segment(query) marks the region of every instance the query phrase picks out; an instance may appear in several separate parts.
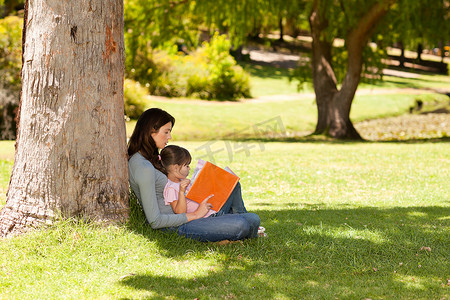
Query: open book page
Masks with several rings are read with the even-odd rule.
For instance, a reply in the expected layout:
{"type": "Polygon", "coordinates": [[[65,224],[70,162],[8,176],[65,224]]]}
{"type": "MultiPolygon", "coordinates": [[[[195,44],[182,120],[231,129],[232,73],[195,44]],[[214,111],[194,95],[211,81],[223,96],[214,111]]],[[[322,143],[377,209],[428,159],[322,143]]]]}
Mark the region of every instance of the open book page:
{"type": "Polygon", "coordinates": [[[206,161],[199,159],[191,177],[191,181],[187,188],[186,189],[185,195],[187,195],[187,194],[195,181],[198,175],[206,163],[206,161]]]}
{"type": "Polygon", "coordinates": [[[226,171],[236,176],[238,176],[227,166],[223,169],[226,171]]]}
{"type": "Polygon", "coordinates": [[[212,209],[218,212],[230,195],[239,180],[239,177],[209,162],[199,161],[200,166],[197,174],[194,169],[194,174],[191,180],[191,185],[188,192],[186,193],[186,197],[199,203],[203,201],[207,197],[212,194],[215,195],[207,202],[213,205],[212,209]]]}

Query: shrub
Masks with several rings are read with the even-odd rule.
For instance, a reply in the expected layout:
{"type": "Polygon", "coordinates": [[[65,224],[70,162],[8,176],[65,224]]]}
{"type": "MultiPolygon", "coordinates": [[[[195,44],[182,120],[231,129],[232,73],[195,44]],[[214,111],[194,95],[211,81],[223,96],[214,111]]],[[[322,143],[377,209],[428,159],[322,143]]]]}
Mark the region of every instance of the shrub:
{"type": "Polygon", "coordinates": [[[194,97],[202,99],[227,99],[232,100],[244,97],[250,97],[249,76],[236,62],[229,52],[231,45],[224,35],[220,36],[215,34],[210,42],[204,42],[200,48],[188,55],[177,53],[177,45],[167,47],[163,50],[152,50],[147,53],[142,53],[134,58],[134,67],[127,66],[127,77],[138,81],[148,86],[150,94],[173,97],[194,97]]]}
{"type": "Polygon", "coordinates": [[[126,117],[133,119],[137,119],[143,113],[146,108],[146,103],[145,99],[148,95],[147,89],[138,82],[128,79],[126,79],[124,83],[124,108],[126,117]]]}
{"type": "Polygon", "coordinates": [[[20,75],[22,60],[22,45],[21,41],[22,27],[22,23],[21,18],[14,16],[10,16],[0,20],[0,140],[5,139],[16,139],[16,125],[15,120],[18,109],[19,98],[21,86],[21,75],[20,75]]]}
{"type": "Polygon", "coordinates": [[[206,80],[209,86],[206,90],[210,93],[211,98],[222,99],[235,99],[243,97],[250,97],[249,81],[248,76],[242,68],[236,64],[236,62],[229,52],[231,44],[225,35],[219,35],[216,33],[212,38],[210,43],[206,42],[203,43],[203,47],[198,50],[196,54],[200,56],[201,60],[205,62],[205,64],[200,64],[207,68],[204,74],[207,75],[206,80]]]}
{"type": "Polygon", "coordinates": [[[4,88],[9,90],[12,92],[19,92],[21,87],[21,78],[20,74],[22,61],[22,43],[21,39],[22,31],[22,22],[20,18],[16,16],[10,16],[0,20],[0,84],[1,84],[0,88],[4,88]]]}

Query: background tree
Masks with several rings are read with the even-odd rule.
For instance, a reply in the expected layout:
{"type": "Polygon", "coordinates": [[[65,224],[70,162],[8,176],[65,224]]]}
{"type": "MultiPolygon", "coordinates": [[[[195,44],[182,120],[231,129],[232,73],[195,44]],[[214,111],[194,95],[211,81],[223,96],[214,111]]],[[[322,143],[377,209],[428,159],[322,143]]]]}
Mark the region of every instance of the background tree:
{"type": "Polygon", "coordinates": [[[154,56],[159,49],[163,49],[170,48],[174,45],[185,45],[188,47],[196,47],[199,42],[199,25],[196,20],[196,16],[192,14],[188,1],[171,2],[167,1],[147,0],[124,0],[126,9],[124,18],[126,51],[126,77],[135,80],[140,81],[144,84],[157,81],[159,76],[161,76],[161,66],[155,61],[154,56]]]}
{"type": "Polygon", "coordinates": [[[123,0],[62,1],[58,0],[26,1],[25,18],[21,108],[15,159],[7,195],[7,201],[0,213],[0,236],[14,235],[26,231],[29,227],[50,222],[61,216],[76,217],[109,222],[126,220],[128,216],[128,180],[123,99],[124,49],[123,34],[123,0]]]}
{"type": "Polygon", "coordinates": [[[382,34],[386,44],[393,44],[398,41],[402,49],[406,48],[412,50],[416,50],[420,59],[420,48],[424,49],[443,48],[444,40],[447,42],[450,35],[450,1],[446,0],[420,0],[422,1],[409,2],[405,1],[401,2],[394,8],[395,14],[389,14],[381,27],[380,33],[382,34]]]}
{"type": "Polygon", "coordinates": [[[358,6],[352,1],[340,2],[339,7],[332,1],[314,0],[312,5],[309,17],[312,37],[312,74],[318,112],[318,119],[315,131],[316,134],[325,134],[337,138],[360,139],[361,137],[355,129],[350,119],[350,111],[352,102],[361,77],[363,62],[363,51],[367,44],[375,26],[387,14],[394,2],[393,0],[358,2],[358,6]],[[338,83],[333,67],[333,40],[339,36],[344,37],[347,55],[346,72],[339,90],[338,83]]]}
{"type": "MultiPolygon", "coordinates": [[[[374,38],[374,34],[379,35],[375,39],[382,46],[387,44],[380,41],[392,41],[392,32],[397,32],[394,24],[401,24],[403,29],[399,32],[404,32],[411,36],[420,38],[419,43],[425,40],[435,42],[440,39],[448,38],[449,32],[448,18],[449,14],[449,4],[447,0],[438,1],[426,0],[417,1],[413,3],[407,1],[385,0],[361,1],[357,0],[347,1],[323,0],[302,3],[298,1],[297,5],[287,5],[291,16],[297,14],[300,23],[307,10],[312,41],[311,63],[307,65],[312,71],[309,75],[312,79],[316,96],[316,102],[318,110],[318,120],[314,134],[324,134],[335,138],[350,139],[361,139],[360,135],[355,129],[350,119],[350,112],[355,93],[361,79],[362,74],[375,64],[381,72],[380,55],[376,52],[383,52],[383,48],[373,51],[367,43],[374,38]],[[377,30],[377,26],[389,15],[390,24],[380,27],[385,31],[377,30]],[[344,41],[344,47],[335,47],[334,43],[338,38],[344,41]]],[[[261,5],[263,10],[269,8],[265,13],[278,12],[283,11],[283,7],[269,2],[268,6],[261,5]]],[[[247,29],[243,28],[240,35],[245,34],[247,29]]],[[[199,6],[204,2],[197,1],[199,6]]],[[[299,72],[304,76],[306,72],[299,72]]]]}
{"type": "MultiPolygon", "coordinates": [[[[136,6],[149,7],[165,17],[152,19],[152,28],[158,29],[175,28],[169,20],[176,20],[177,30],[172,30],[172,34],[183,31],[179,25],[184,24],[192,16],[195,21],[191,23],[190,32],[195,32],[195,27],[226,32],[232,40],[235,47],[245,43],[247,37],[265,29],[276,30],[280,25],[279,20],[285,18],[296,21],[302,26],[307,19],[309,26],[309,30],[313,40],[312,45],[311,60],[297,72],[301,80],[312,80],[315,89],[318,118],[315,133],[343,139],[361,139],[350,119],[350,112],[355,93],[364,73],[376,67],[378,74],[382,71],[381,58],[387,46],[392,44],[395,39],[413,41],[413,45],[404,45],[415,50],[418,44],[429,45],[449,38],[449,0],[422,0],[413,2],[404,0],[372,0],[368,1],[354,0],[345,1],[333,0],[293,1],[259,0],[229,1],[208,1],[204,0],[171,2],[159,5],[153,0],[141,0],[136,6]],[[369,46],[370,41],[376,41],[379,47],[374,51],[369,46]],[[339,39],[343,41],[343,46],[337,48],[334,43],[339,39]]],[[[154,34],[154,41],[161,43],[160,38],[167,38],[170,34],[154,34]]]]}

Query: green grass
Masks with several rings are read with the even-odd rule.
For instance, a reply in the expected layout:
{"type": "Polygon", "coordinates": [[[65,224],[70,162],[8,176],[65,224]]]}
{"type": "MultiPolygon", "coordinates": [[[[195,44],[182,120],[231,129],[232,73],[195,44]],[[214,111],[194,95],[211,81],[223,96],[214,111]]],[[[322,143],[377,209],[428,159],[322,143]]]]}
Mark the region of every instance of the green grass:
{"type": "MultiPolygon", "coordinates": [[[[299,92],[297,88],[298,82],[294,80],[290,81],[289,79],[291,71],[288,69],[279,68],[270,66],[265,66],[247,63],[239,63],[250,75],[251,95],[255,97],[271,95],[294,94],[299,92]]],[[[313,92],[313,89],[311,85],[304,85],[302,92],[313,92]]]]}
{"type": "MultiPolygon", "coordinates": [[[[173,143],[188,147],[196,161],[200,157],[212,160],[222,166],[228,165],[240,176],[247,208],[259,214],[269,236],[236,244],[222,245],[192,241],[151,229],[145,222],[141,210],[133,203],[130,222],[126,225],[103,228],[76,221],[63,221],[50,228],[0,242],[0,299],[199,299],[218,298],[264,299],[449,299],[450,257],[450,190],[448,186],[450,154],[449,142],[383,143],[349,143],[319,142],[277,143],[239,142],[239,138],[256,138],[255,125],[275,128],[275,135],[284,128],[289,137],[313,131],[316,120],[316,107],[313,98],[300,96],[297,100],[261,102],[215,102],[184,100],[152,100],[147,106],[164,108],[176,117],[173,143]],[[184,140],[205,140],[209,142],[180,142],[184,140]],[[208,157],[206,148],[216,153],[208,157]],[[234,140],[219,140],[225,136],[234,140]]],[[[355,122],[406,113],[419,96],[425,103],[444,104],[449,98],[431,92],[420,96],[404,94],[356,96],[352,108],[351,117],[355,122]]],[[[296,93],[295,83],[288,83],[286,71],[265,68],[252,70],[253,95],[272,95],[296,93]]],[[[361,89],[396,88],[400,87],[437,88],[448,86],[450,77],[422,75],[421,80],[395,78],[376,85],[361,85],[361,89]]],[[[0,142],[0,207],[3,206],[13,162],[14,142],[0,142]]],[[[127,123],[128,135],[136,123],[132,121],[127,123]]]]}
{"type": "Polygon", "coordinates": [[[420,100],[430,109],[448,105],[449,97],[445,95],[434,93],[415,95],[397,93],[399,94],[381,95],[374,95],[356,96],[353,102],[350,117],[354,122],[358,122],[366,120],[397,116],[402,115],[409,112],[409,108],[416,106],[416,100],[420,100]]]}
{"type": "Polygon", "coordinates": [[[6,196],[7,189],[9,182],[10,173],[11,173],[14,156],[14,141],[0,141],[0,206],[3,206],[6,200],[6,196]]]}
{"type": "MultiPolygon", "coordinates": [[[[258,137],[253,126],[261,123],[265,123],[274,118],[280,120],[286,132],[289,136],[305,135],[314,131],[317,119],[317,109],[313,98],[299,96],[298,100],[280,100],[257,102],[252,101],[236,102],[224,102],[189,100],[152,100],[148,103],[148,107],[159,107],[171,113],[177,121],[174,132],[174,140],[208,140],[225,138],[230,139],[252,137],[258,137]]],[[[410,107],[415,105],[416,99],[420,98],[426,103],[430,102],[444,104],[448,103],[448,97],[444,95],[435,93],[417,95],[401,94],[392,94],[362,95],[356,96],[352,106],[351,119],[356,122],[371,119],[400,115],[408,112],[410,107]]],[[[127,125],[127,133],[129,137],[137,121],[129,121],[127,125]]]]}
{"type": "MultiPolygon", "coordinates": [[[[275,118],[281,118],[285,128],[290,132],[313,129],[315,122],[315,113],[316,109],[312,99],[307,99],[303,100],[258,103],[240,102],[229,102],[225,103],[217,102],[208,102],[170,101],[153,101],[149,103],[149,107],[159,107],[171,113],[177,121],[175,126],[179,127],[174,133],[174,137],[179,140],[196,140],[219,139],[225,137],[237,137],[253,135],[253,125],[275,118]],[[178,126],[178,123],[183,125],[178,126]]],[[[131,121],[128,126],[128,134],[130,135],[135,122],[131,121]]]]}
{"type": "MultiPolygon", "coordinates": [[[[271,299],[449,299],[450,257],[450,190],[448,186],[450,154],[449,143],[261,143],[238,144],[234,142],[216,141],[212,146],[215,150],[232,146],[232,158],[226,150],[216,153],[213,158],[221,166],[229,165],[240,176],[247,208],[259,214],[269,236],[240,243],[220,246],[212,243],[200,243],[150,229],[143,221],[142,213],[133,204],[132,219],[126,226],[99,228],[88,224],[66,221],[48,229],[0,242],[0,299],[206,299],[210,298],[271,299]],[[245,144],[250,153],[238,152],[245,144]]],[[[183,142],[196,159],[204,155],[204,142],[183,142]]],[[[10,171],[11,161],[3,161],[0,185],[5,189],[5,176],[10,171]]],[[[0,142],[0,150],[6,143],[0,142]]]]}
{"type": "MultiPolygon", "coordinates": [[[[270,66],[264,66],[247,63],[241,63],[241,66],[250,74],[251,94],[254,97],[273,95],[282,95],[299,93],[297,88],[298,80],[289,81],[290,73],[290,69],[283,69],[270,66]]],[[[419,77],[413,78],[407,78],[385,75],[382,80],[375,80],[369,83],[362,81],[357,89],[386,89],[405,88],[428,89],[448,89],[450,85],[450,76],[432,74],[423,72],[419,73],[415,72],[409,72],[413,75],[419,77]]],[[[306,92],[310,93],[314,91],[311,84],[304,84],[301,93],[306,92]]]]}
{"type": "Polygon", "coordinates": [[[0,154],[0,160],[13,160],[14,158],[14,149],[15,141],[1,141],[0,154]]]}

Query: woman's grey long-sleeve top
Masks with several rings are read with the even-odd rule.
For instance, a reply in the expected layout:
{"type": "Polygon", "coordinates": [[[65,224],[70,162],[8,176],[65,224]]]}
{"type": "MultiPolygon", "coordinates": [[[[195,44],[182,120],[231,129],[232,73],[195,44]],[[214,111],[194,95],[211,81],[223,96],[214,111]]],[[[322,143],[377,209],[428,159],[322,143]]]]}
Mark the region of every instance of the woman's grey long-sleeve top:
{"type": "Polygon", "coordinates": [[[143,208],[147,220],[151,226],[151,227],[155,229],[182,225],[188,221],[186,214],[175,214],[170,206],[165,205],[164,201],[163,192],[167,181],[167,177],[153,166],[151,162],[146,159],[139,153],[135,153],[128,161],[129,171],[129,177],[130,185],[140,202],[143,208]]]}

